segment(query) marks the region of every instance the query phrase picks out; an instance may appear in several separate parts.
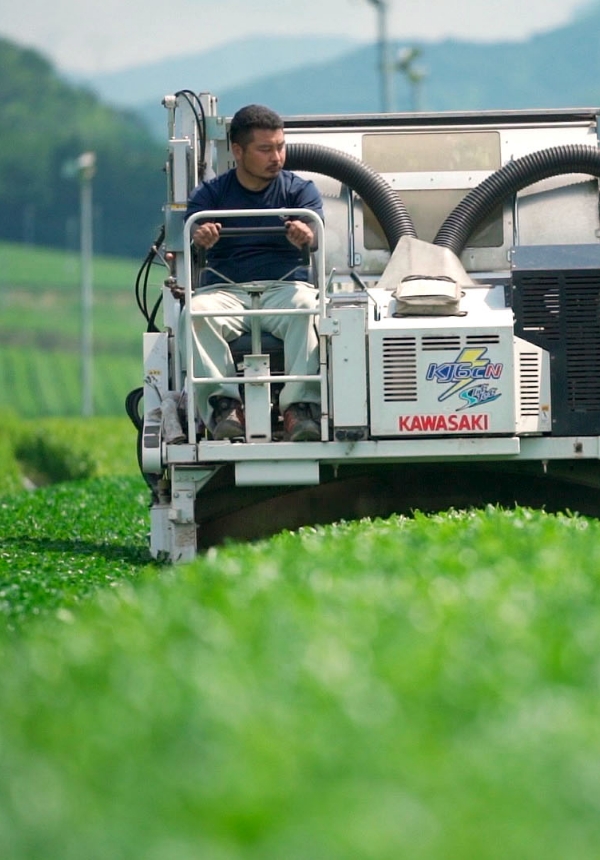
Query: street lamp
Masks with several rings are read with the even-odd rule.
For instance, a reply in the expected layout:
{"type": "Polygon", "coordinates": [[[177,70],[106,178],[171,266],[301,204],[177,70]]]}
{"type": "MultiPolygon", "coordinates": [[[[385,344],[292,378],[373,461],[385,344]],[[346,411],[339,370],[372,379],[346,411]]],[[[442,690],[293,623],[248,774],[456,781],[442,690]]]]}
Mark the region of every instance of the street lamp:
{"type": "Polygon", "coordinates": [[[390,112],[393,108],[393,79],[392,74],[393,70],[388,55],[389,53],[387,35],[387,18],[388,4],[387,0],[366,0],[376,7],[378,22],[378,45],[381,99],[382,112],[390,112]]]}
{"type": "Polygon", "coordinates": [[[77,178],[80,185],[80,248],[81,270],[81,381],[82,391],[81,400],[83,416],[91,416],[93,412],[93,382],[92,361],[93,357],[92,340],[93,284],[92,262],[93,256],[93,223],[92,182],[96,169],[96,154],[92,152],[84,152],[78,157],[63,163],[61,173],[64,178],[71,180],[77,178]]]}
{"type": "Polygon", "coordinates": [[[93,252],[93,224],[92,181],[96,167],[96,156],[94,152],[85,152],[76,159],[75,165],[80,184],[80,241],[81,263],[81,355],[82,415],[89,418],[93,413],[93,272],[92,268],[93,252]]]}

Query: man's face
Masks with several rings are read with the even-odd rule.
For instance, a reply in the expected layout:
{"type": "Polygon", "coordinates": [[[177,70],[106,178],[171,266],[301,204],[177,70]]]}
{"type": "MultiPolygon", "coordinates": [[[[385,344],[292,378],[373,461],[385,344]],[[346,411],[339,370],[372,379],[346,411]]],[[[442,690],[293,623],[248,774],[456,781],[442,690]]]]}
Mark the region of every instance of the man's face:
{"type": "Polygon", "coordinates": [[[285,144],[284,133],[282,129],[274,130],[254,129],[252,139],[244,148],[238,144],[232,144],[232,151],[236,160],[238,174],[242,180],[246,179],[246,184],[258,187],[265,186],[277,176],[283,167],[285,160],[285,144]]]}

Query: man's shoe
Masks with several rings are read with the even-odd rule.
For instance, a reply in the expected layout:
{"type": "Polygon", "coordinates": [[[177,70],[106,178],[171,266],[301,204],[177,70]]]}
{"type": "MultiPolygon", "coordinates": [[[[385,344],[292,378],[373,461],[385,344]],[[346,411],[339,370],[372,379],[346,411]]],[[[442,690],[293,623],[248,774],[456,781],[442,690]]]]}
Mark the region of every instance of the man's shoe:
{"type": "Polygon", "coordinates": [[[290,405],[284,413],[284,438],[288,441],[296,442],[299,441],[321,441],[321,433],[319,425],[315,419],[319,410],[317,404],[307,403],[296,403],[290,405]]]}
{"type": "Polygon", "coordinates": [[[228,439],[243,437],[245,433],[244,418],[240,401],[232,398],[222,397],[215,401],[213,409],[214,411],[213,416],[214,428],[212,432],[213,439],[218,441],[228,439]]]}

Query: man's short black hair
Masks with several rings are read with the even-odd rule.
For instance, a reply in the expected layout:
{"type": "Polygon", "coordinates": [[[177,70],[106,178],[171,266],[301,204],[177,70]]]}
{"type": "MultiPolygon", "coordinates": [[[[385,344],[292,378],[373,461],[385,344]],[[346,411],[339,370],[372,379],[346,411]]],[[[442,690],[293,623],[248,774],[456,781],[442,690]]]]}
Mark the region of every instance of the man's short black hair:
{"type": "Polygon", "coordinates": [[[274,131],[284,128],[283,120],[276,112],[263,105],[252,104],[241,108],[234,114],[230,126],[230,142],[238,144],[244,148],[252,139],[253,131],[259,129],[274,131]]]}

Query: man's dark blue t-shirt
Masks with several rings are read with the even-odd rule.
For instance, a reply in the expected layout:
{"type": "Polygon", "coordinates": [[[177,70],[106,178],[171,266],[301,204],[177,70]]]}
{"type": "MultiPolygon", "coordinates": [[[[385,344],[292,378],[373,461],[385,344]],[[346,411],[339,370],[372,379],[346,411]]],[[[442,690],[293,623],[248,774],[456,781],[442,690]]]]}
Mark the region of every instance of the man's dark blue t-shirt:
{"type": "MultiPolygon", "coordinates": [[[[313,181],[303,179],[292,172],[284,170],[262,191],[251,191],[242,186],[237,178],[235,168],[227,172],[198,186],[192,193],[188,202],[185,218],[200,211],[226,209],[308,208],[323,218],[322,199],[313,181]]],[[[308,274],[306,267],[301,265],[301,252],[284,236],[266,235],[242,237],[223,237],[207,252],[207,265],[236,283],[241,283],[259,280],[274,280],[286,276],[286,280],[307,280],[308,274]]],[[[218,220],[225,227],[284,226],[279,217],[266,215],[252,218],[237,217],[218,220]]],[[[203,280],[206,285],[217,283],[223,280],[211,272],[206,272],[203,280]]]]}

